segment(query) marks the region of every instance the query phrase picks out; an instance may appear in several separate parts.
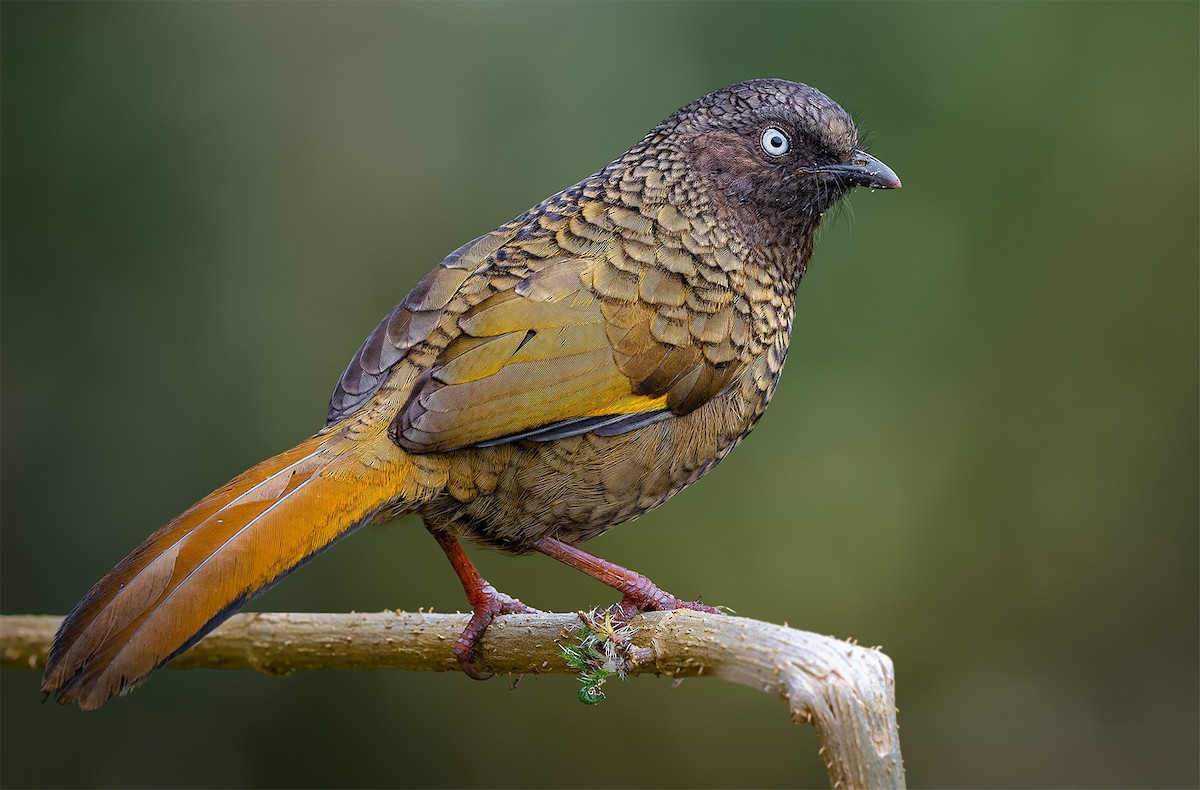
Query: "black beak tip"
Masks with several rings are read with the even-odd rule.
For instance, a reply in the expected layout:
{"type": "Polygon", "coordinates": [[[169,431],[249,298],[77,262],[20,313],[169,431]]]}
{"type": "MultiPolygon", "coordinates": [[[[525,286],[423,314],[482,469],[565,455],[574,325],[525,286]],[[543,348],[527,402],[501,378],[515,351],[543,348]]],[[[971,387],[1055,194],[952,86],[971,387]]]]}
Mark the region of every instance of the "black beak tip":
{"type": "Polygon", "coordinates": [[[898,189],[902,187],[902,182],[894,171],[880,160],[862,151],[857,151],[847,168],[856,172],[860,185],[873,189],[898,189]]]}
{"type": "Polygon", "coordinates": [[[838,179],[850,187],[867,187],[871,189],[899,189],[903,185],[896,173],[884,163],[864,151],[858,150],[853,153],[849,160],[842,163],[820,167],[817,171],[838,179]]]}

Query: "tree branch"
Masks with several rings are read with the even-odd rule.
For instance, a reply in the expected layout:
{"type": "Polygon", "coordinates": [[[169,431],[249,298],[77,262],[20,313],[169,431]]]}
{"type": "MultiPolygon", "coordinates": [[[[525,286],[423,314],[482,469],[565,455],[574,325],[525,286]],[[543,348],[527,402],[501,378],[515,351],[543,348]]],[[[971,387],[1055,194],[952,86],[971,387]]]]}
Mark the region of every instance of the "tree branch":
{"type": "MultiPolygon", "coordinates": [[[[904,788],[904,775],[895,714],[893,664],[882,652],[823,636],[745,618],[680,611],[641,614],[630,621],[632,647],[622,650],[624,668],[630,675],[649,672],[676,677],[715,676],[780,696],[788,701],[793,721],[814,724],[833,787],[904,788]]],[[[387,612],[364,614],[242,614],[233,617],[169,665],[173,668],[251,669],[278,677],[302,670],[355,669],[457,670],[451,647],[468,620],[466,615],[387,612]]],[[[561,646],[577,646],[583,623],[579,615],[537,614],[498,616],[482,642],[480,668],[501,673],[578,673],[565,661],[561,646]]],[[[0,667],[35,669],[44,665],[49,645],[62,618],[49,616],[0,616],[0,667]]]]}

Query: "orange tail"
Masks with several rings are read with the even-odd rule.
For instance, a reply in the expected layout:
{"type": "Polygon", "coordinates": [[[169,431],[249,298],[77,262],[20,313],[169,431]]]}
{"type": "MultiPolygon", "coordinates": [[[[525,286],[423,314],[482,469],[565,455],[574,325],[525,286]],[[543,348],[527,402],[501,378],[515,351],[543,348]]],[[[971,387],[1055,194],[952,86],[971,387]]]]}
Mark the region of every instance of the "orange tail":
{"type": "Polygon", "coordinates": [[[155,532],[95,585],[62,623],[52,647],[41,686],[46,694],[56,692],[60,703],[78,702],[82,709],[95,709],[114,694],[125,694],[144,681],[149,672],[181,653],[282,576],[367,521],[401,491],[410,468],[405,459],[376,454],[369,461],[351,444],[317,436],[248,470],[155,532]]]}

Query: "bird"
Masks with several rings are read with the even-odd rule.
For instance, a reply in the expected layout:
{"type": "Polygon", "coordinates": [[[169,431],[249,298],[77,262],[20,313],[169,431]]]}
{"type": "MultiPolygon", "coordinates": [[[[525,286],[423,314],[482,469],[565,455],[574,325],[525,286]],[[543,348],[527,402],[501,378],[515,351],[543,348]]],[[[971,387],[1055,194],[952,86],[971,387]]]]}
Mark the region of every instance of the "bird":
{"type": "Polygon", "coordinates": [[[612,163],[446,256],[386,315],[354,354],[332,393],[324,427],[301,443],[243,472],[149,536],[91,588],[58,628],[42,678],[42,695],[93,710],[113,696],[127,693],[285,575],[363,525],[417,515],[447,556],[473,609],[452,651],[470,677],[488,677],[477,665],[481,637],[497,615],[536,611],[487,583],[462,547],[464,539],[510,554],[539,552],[586,573],[622,594],[619,611],[691,609],[716,613],[713,607],[677,598],[634,571],[588,554],[579,544],[657,507],[711,470],[755,427],[772,397],[788,350],[796,298],[822,216],[854,188],[895,189],[902,185],[895,172],[862,148],[852,116],[818,89],[782,79],[755,79],[718,89],[676,110],[612,163]]]}

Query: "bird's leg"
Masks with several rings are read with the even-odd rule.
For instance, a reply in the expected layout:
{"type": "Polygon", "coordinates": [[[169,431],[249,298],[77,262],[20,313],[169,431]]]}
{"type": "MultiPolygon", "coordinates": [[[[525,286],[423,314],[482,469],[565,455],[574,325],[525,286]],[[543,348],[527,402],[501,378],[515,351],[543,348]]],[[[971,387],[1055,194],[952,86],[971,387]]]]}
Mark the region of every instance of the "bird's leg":
{"type": "Polygon", "coordinates": [[[473,610],[472,616],[467,626],[457,639],[453,649],[463,672],[473,679],[482,680],[488,679],[492,675],[481,673],[474,665],[479,641],[487,628],[498,614],[526,613],[539,613],[514,598],[499,592],[481,576],[457,539],[448,532],[426,527],[441,547],[458,576],[473,610]]]}
{"type": "Polygon", "coordinates": [[[687,609],[710,613],[721,613],[718,609],[697,602],[683,601],[659,588],[645,576],[597,557],[554,538],[545,537],[532,545],[536,550],[575,568],[622,593],[623,597],[619,605],[623,614],[628,617],[639,611],[668,611],[678,609],[687,609]]]}

